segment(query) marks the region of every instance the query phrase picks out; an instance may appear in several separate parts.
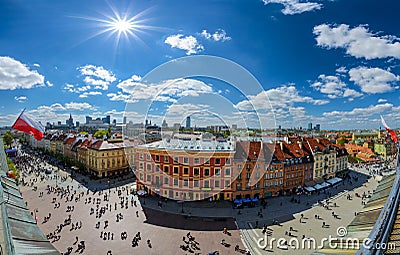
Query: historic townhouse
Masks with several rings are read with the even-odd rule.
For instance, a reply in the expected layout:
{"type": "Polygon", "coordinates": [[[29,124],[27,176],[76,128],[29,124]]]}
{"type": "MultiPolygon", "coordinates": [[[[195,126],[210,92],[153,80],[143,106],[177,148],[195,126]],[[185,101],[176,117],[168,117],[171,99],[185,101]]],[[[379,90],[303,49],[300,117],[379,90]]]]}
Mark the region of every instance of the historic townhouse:
{"type": "Polygon", "coordinates": [[[151,194],[158,194],[162,196],[178,200],[199,200],[211,198],[215,200],[222,199],[231,200],[232,196],[232,190],[230,186],[233,178],[232,167],[232,162],[234,151],[234,143],[227,141],[203,140],[188,141],[173,139],[168,139],[140,146],[136,149],[136,166],[137,188],[145,190],[151,194]]]}
{"type": "Polygon", "coordinates": [[[111,139],[107,140],[94,140],[89,143],[86,148],[87,161],[86,162],[88,171],[92,176],[99,177],[107,177],[124,174],[130,172],[131,170],[129,163],[131,162],[134,163],[134,150],[136,143],[128,140],[116,139],[111,139]]]}

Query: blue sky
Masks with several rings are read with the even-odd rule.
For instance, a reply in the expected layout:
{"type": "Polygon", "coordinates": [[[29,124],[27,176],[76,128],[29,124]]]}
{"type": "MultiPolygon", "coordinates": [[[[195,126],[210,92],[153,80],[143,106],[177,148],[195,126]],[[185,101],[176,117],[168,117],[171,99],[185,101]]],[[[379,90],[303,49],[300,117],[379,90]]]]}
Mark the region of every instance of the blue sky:
{"type": "Polygon", "coordinates": [[[399,85],[400,81],[400,21],[396,12],[400,6],[396,1],[346,0],[310,0],[172,1],[33,1],[0,1],[0,126],[11,125],[23,107],[32,117],[44,122],[65,122],[69,114],[82,123],[86,115],[100,117],[108,114],[119,122],[125,113],[132,122],[142,122],[147,116],[160,125],[164,117],[168,123],[183,122],[186,115],[192,115],[192,125],[204,126],[208,124],[233,124],[269,127],[276,124],[285,127],[306,127],[308,122],[319,123],[323,129],[359,129],[378,128],[380,124],[379,116],[383,115],[390,126],[400,127],[399,85]],[[255,77],[261,86],[252,88],[239,74],[232,72],[237,84],[229,84],[224,80],[207,77],[175,77],[149,81],[146,75],[160,65],[179,58],[200,55],[216,56],[236,63],[255,77]]]}

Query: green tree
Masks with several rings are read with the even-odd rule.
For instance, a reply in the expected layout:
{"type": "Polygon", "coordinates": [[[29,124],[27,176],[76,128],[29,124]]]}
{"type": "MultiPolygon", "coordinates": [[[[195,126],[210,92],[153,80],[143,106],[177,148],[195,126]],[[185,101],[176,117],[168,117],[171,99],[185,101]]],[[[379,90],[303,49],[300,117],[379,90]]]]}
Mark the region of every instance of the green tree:
{"type": "Polygon", "coordinates": [[[3,140],[5,144],[5,145],[9,147],[11,144],[14,138],[14,135],[10,132],[6,132],[3,136],[3,140]]]}
{"type": "Polygon", "coordinates": [[[108,130],[99,130],[95,132],[94,137],[99,138],[103,138],[105,134],[106,135],[108,136],[108,130]]]}

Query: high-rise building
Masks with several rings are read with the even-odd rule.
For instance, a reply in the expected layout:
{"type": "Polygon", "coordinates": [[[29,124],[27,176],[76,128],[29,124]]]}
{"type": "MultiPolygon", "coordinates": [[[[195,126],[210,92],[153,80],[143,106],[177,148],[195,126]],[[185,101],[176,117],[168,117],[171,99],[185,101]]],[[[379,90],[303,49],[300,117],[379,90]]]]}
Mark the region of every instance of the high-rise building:
{"type": "Polygon", "coordinates": [[[105,116],[107,117],[102,118],[102,122],[106,124],[111,124],[111,120],[110,115],[105,116]]]}
{"type": "Polygon", "coordinates": [[[308,123],[308,131],[311,131],[312,129],[312,123],[310,123],[312,122],[308,123]]]}
{"type": "Polygon", "coordinates": [[[123,124],[126,124],[127,122],[127,117],[125,115],[123,118],[123,124]]]}
{"type": "Polygon", "coordinates": [[[86,122],[84,123],[88,124],[89,124],[89,123],[92,119],[92,117],[88,116],[86,116],[86,122]]]}
{"type": "Polygon", "coordinates": [[[71,113],[69,119],[66,120],[66,125],[71,128],[72,127],[74,127],[74,124],[73,119],[71,113]]]}
{"type": "Polygon", "coordinates": [[[79,127],[80,126],[80,122],[78,121],[76,121],[76,127],[79,127]]]}
{"type": "Polygon", "coordinates": [[[320,131],[320,124],[316,124],[315,129],[315,130],[320,131]]]}
{"type": "Polygon", "coordinates": [[[186,119],[186,128],[191,128],[191,120],[190,116],[187,116],[186,119]]]}
{"type": "Polygon", "coordinates": [[[168,127],[168,125],[165,119],[164,119],[162,123],[162,127],[163,129],[167,129],[168,127]]]}

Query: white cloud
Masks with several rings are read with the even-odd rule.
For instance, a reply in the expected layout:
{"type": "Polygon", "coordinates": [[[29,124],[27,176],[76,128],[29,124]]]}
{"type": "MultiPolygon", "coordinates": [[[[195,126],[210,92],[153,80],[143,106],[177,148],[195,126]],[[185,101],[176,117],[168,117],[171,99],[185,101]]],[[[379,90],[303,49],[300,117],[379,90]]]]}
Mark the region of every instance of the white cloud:
{"type": "Polygon", "coordinates": [[[400,44],[399,39],[393,36],[379,36],[369,31],[368,27],[364,25],[352,28],[346,24],[334,25],[322,24],[314,27],[313,32],[316,37],[317,45],[329,49],[342,48],[346,50],[346,53],[357,58],[364,58],[368,60],[371,59],[392,57],[400,59],[400,44]]]}
{"type": "Polygon", "coordinates": [[[350,81],[352,81],[361,88],[362,91],[369,94],[373,94],[384,93],[392,91],[396,88],[391,85],[397,84],[395,83],[400,80],[400,77],[395,75],[388,71],[378,68],[356,67],[358,68],[352,68],[349,72],[350,77],[350,81]]]}
{"type": "Polygon", "coordinates": [[[21,103],[26,101],[27,99],[27,97],[25,96],[17,96],[19,97],[15,96],[14,99],[19,102],[21,103]]]}
{"type": "Polygon", "coordinates": [[[194,36],[185,36],[181,34],[175,34],[177,35],[172,35],[167,37],[164,42],[165,44],[169,44],[172,48],[176,48],[181,49],[186,51],[186,55],[189,55],[197,53],[200,51],[204,50],[204,48],[197,40],[194,36]]]}
{"type": "Polygon", "coordinates": [[[134,102],[130,100],[131,96],[127,94],[124,94],[120,92],[116,92],[118,93],[108,93],[107,96],[108,96],[110,101],[117,101],[134,102]]]}
{"type": "Polygon", "coordinates": [[[112,93],[107,94],[111,101],[128,101],[135,102],[138,100],[144,100],[151,99],[157,101],[165,101],[176,102],[175,98],[179,98],[187,96],[198,97],[200,94],[213,93],[212,87],[200,81],[192,79],[182,79],[184,78],[163,81],[163,82],[155,84],[146,84],[139,82],[135,81],[131,78],[121,82],[116,86],[122,90],[122,92],[112,93]]]}
{"type": "Polygon", "coordinates": [[[292,15],[310,11],[318,10],[322,8],[322,4],[314,2],[305,1],[297,0],[263,0],[263,1],[265,5],[270,4],[281,4],[285,7],[282,9],[282,13],[286,15],[292,15]]]}
{"type": "Polygon", "coordinates": [[[321,105],[326,104],[330,101],[316,99],[306,96],[301,96],[295,86],[291,85],[289,86],[283,86],[265,91],[261,92],[254,96],[248,96],[248,99],[240,102],[236,104],[236,108],[242,111],[250,111],[255,110],[259,112],[269,112],[273,111],[277,118],[284,118],[288,117],[288,113],[293,117],[299,116],[301,112],[304,113],[304,108],[295,106],[296,103],[307,103],[315,105],[321,105]]]}
{"type": "Polygon", "coordinates": [[[80,110],[80,111],[88,109],[94,109],[94,108],[91,104],[84,102],[70,102],[65,104],[65,109],[68,110],[80,110]]]}
{"type": "Polygon", "coordinates": [[[341,118],[345,117],[347,118],[358,117],[360,118],[372,116],[378,114],[385,112],[391,111],[393,107],[393,105],[389,103],[384,103],[386,104],[370,105],[369,107],[363,108],[354,108],[353,110],[349,111],[337,111],[327,112],[323,113],[323,116],[329,118],[341,118]]]}
{"type": "Polygon", "coordinates": [[[46,85],[49,87],[53,87],[55,85],[49,81],[46,81],[46,85]]]}
{"type": "Polygon", "coordinates": [[[87,65],[77,68],[84,77],[84,81],[87,85],[92,86],[96,89],[106,90],[108,89],[108,85],[116,80],[116,78],[112,72],[105,69],[101,66],[89,65],[87,65]]]}
{"type": "Polygon", "coordinates": [[[38,67],[40,67],[40,64],[36,63],[34,63],[33,66],[38,67]]]}
{"type": "Polygon", "coordinates": [[[343,97],[349,97],[351,98],[358,97],[362,96],[362,93],[360,93],[352,89],[347,88],[346,84],[340,80],[340,78],[336,76],[326,75],[322,74],[318,76],[318,81],[316,81],[310,86],[312,87],[318,91],[324,94],[327,94],[329,98],[334,99],[334,98],[343,97]]]}
{"type": "Polygon", "coordinates": [[[85,92],[79,95],[80,98],[87,98],[89,96],[102,95],[102,93],[98,91],[91,91],[89,92],[85,92]]]}
{"type": "Polygon", "coordinates": [[[206,31],[208,30],[203,30],[200,35],[205,38],[211,40],[224,42],[232,39],[231,37],[227,36],[226,31],[222,29],[218,29],[217,31],[212,34],[208,32],[206,31]]]}
{"type": "Polygon", "coordinates": [[[385,99],[380,98],[379,100],[378,98],[378,103],[384,103],[388,101],[385,99]]]}
{"type": "Polygon", "coordinates": [[[44,86],[44,76],[40,74],[35,70],[31,70],[24,64],[12,58],[8,57],[0,57],[0,90],[30,89],[36,86],[44,86]]]}

